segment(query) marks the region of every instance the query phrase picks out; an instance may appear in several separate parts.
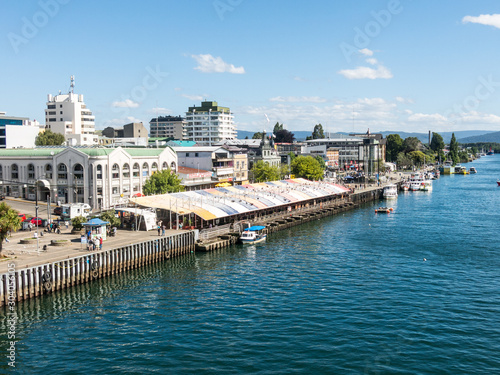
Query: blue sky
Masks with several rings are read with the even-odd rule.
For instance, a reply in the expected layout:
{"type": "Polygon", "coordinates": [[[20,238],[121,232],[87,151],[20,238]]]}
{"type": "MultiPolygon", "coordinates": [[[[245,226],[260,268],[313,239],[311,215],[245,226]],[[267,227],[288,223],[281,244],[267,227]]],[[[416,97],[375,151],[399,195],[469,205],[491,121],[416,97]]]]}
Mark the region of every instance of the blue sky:
{"type": "Polygon", "coordinates": [[[207,99],[231,108],[238,129],[252,131],[271,130],[277,120],[291,131],[312,131],[315,124],[322,123],[326,130],[335,132],[399,130],[411,132],[473,130],[500,130],[500,5],[495,1],[428,0],[352,1],[317,0],[294,2],[279,0],[122,1],[118,2],[59,0],[24,1],[3,0],[0,18],[0,109],[9,115],[30,117],[44,123],[44,112],[47,94],[67,93],[71,75],[76,75],[75,93],[83,94],[86,103],[96,117],[96,129],[122,125],[132,121],[142,121],[147,125],[156,114],[184,115],[188,107],[207,99]]]}

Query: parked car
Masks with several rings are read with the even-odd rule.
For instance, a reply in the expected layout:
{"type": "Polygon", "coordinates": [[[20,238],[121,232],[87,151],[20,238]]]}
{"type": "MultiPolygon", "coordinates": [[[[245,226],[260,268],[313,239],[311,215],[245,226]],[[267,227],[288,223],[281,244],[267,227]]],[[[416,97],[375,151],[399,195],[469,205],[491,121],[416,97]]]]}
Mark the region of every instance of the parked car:
{"type": "Polygon", "coordinates": [[[27,221],[26,220],[26,215],[21,213],[19,213],[18,216],[21,220],[21,222],[27,221]]]}
{"type": "Polygon", "coordinates": [[[36,226],[42,226],[42,218],[38,217],[33,217],[32,219],[31,217],[30,223],[36,226]]]}
{"type": "Polygon", "coordinates": [[[62,213],[62,208],[61,206],[57,206],[56,208],[55,206],[53,213],[56,215],[61,215],[62,213]]]}

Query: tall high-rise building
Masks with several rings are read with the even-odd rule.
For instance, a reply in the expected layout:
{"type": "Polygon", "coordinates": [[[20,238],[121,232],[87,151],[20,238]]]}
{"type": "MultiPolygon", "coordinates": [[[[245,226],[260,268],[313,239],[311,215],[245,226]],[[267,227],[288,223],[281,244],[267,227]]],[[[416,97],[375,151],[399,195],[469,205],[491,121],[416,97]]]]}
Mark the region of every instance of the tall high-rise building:
{"type": "Polygon", "coordinates": [[[39,133],[40,129],[40,125],[36,120],[32,121],[25,117],[17,117],[7,116],[5,112],[0,112],[0,148],[33,148],[35,145],[35,140],[39,133]]]}
{"type": "Polygon", "coordinates": [[[98,137],[95,133],[95,118],[90,110],[86,106],[83,99],[83,95],[78,95],[74,93],[74,77],[71,75],[71,85],[68,94],[59,94],[55,96],[48,94],[47,109],[45,110],[46,128],[55,133],[63,134],[70,145],[94,145],[98,144],[98,137]]]}
{"type": "Polygon", "coordinates": [[[186,136],[186,132],[185,128],[186,122],[181,116],[160,116],[156,118],[153,118],[150,122],[150,137],[159,137],[172,138],[178,140],[184,140],[186,136]]]}
{"type": "Polygon", "coordinates": [[[203,101],[200,107],[190,107],[186,113],[186,132],[187,140],[194,141],[201,145],[206,145],[210,146],[216,142],[224,140],[232,140],[236,138],[236,130],[233,121],[233,116],[229,108],[218,106],[218,103],[214,101],[203,101]]]}

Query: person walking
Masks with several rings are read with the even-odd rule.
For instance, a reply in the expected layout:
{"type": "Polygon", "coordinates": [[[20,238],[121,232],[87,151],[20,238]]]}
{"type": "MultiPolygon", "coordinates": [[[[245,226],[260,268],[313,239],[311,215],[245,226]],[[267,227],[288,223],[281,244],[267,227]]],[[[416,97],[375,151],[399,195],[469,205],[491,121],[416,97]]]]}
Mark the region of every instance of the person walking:
{"type": "Polygon", "coordinates": [[[165,236],[165,232],[166,228],[164,224],[162,227],[162,236],[165,236]]]}
{"type": "Polygon", "coordinates": [[[102,250],[103,240],[102,236],[101,238],[100,236],[99,242],[100,250],[102,250]]]}
{"type": "Polygon", "coordinates": [[[161,229],[160,225],[157,226],[158,236],[162,235],[161,234],[161,229]]]}

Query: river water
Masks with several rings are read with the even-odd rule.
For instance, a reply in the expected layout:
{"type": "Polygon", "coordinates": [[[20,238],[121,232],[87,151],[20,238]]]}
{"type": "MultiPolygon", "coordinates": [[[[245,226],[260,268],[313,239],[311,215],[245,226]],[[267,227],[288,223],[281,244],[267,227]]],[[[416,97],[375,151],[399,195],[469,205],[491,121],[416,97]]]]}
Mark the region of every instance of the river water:
{"type": "MultiPolygon", "coordinates": [[[[500,189],[495,182],[500,175],[499,155],[486,157],[466,165],[478,168],[478,174],[443,176],[435,182],[433,191],[401,193],[398,199],[387,204],[395,208],[390,215],[374,214],[374,208],[386,203],[377,202],[347,213],[310,223],[271,235],[266,244],[255,246],[236,246],[211,253],[191,255],[58,293],[42,299],[19,304],[16,331],[16,373],[44,373],[69,374],[137,374],[153,372],[167,374],[500,374],[500,238],[499,233],[500,189]]],[[[11,372],[7,358],[6,321],[2,318],[1,373],[11,372]]]]}

